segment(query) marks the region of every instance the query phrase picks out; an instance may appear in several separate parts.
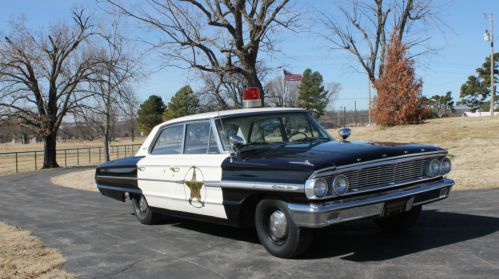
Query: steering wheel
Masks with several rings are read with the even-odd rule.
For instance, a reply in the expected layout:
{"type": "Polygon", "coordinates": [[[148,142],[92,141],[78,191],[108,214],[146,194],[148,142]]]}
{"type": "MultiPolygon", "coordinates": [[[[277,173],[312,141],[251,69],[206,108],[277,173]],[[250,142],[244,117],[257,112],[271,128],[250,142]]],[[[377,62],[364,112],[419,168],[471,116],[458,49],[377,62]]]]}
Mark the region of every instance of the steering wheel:
{"type": "Polygon", "coordinates": [[[308,136],[306,133],[298,131],[297,131],[293,133],[288,137],[288,140],[293,141],[292,138],[293,137],[297,135],[301,134],[305,136],[305,139],[309,137],[308,136]]]}

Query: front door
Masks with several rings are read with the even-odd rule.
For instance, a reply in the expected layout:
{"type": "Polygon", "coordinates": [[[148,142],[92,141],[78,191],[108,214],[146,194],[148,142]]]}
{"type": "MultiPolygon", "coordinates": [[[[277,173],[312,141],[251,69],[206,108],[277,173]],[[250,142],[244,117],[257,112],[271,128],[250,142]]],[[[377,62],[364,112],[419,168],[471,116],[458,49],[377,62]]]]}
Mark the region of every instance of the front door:
{"type": "Polygon", "coordinates": [[[223,198],[220,183],[222,174],[221,165],[228,155],[220,152],[215,130],[209,121],[198,121],[164,128],[160,133],[149,155],[139,162],[139,185],[150,206],[191,213],[206,215],[226,219],[225,210],[223,206],[223,198]]]}

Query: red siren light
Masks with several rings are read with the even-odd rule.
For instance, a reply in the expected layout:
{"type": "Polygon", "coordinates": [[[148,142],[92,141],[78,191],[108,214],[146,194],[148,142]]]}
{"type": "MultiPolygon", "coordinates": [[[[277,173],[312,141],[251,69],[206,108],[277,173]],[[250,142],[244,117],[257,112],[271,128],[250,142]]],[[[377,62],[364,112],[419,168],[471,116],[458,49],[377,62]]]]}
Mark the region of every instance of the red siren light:
{"type": "Polygon", "coordinates": [[[259,88],[257,87],[248,87],[243,89],[243,107],[246,108],[261,107],[261,93],[259,88]]]}

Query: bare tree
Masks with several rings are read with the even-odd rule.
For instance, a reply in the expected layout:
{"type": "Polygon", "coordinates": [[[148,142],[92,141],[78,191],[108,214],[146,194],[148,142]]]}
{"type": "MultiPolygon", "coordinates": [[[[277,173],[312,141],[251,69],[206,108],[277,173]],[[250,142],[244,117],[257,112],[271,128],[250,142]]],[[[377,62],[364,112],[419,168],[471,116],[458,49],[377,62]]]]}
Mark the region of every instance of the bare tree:
{"type": "Polygon", "coordinates": [[[200,99],[200,101],[206,111],[223,110],[238,108],[242,108],[242,98],[241,91],[247,86],[247,82],[244,77],[239,74],[221,74],[205,72],[201,72],[201,78],[203,82],[202,88],[197,93],[200,99]]]}
{"type": "MultiPolygon", "coordinates": [[[[200,71],[200,77],[204,82],[201,89],[197,94],[206,111],[233,109],[242,108],[242,93],[244,88],[248,86],[247,80],[240,74],[236,74],[205,72],[200,71]]],[[[257,75],[259,80],[264,81],[271,70],[262,63],[257,63],[257,75]]]]}
{"type": "Polygon", "coordinates": [[[274,47],[270,38],[272,33],[281,28],[291,28],[295,22],[298,15],[291,13],[284,8],[290,0],[237,0],[233,1],[209,0],[204,1],[190,0],[146,0],[141,7],[136,8],[117,2],[120,0],[106,0],[110,4],[129,16],[145,23],[163,35],[158,42],[151,42],[154,46],[162,49],[169,60],[180,62],[190,68],[194,68],[206,72],[221,74],[236,74],[244,77],[248,86],[257,87],[263,92],[263,87],[257,71],[258,55],[260,51],[271,51],[274,47]]]}
{"type": "Polygon", "coordinates": [[[337,82],[331,82],[326,85],[326,86],[329,93],[329,98],[328,107],[331,108],[332,108],[338,96],[342,89],[341,84],[337,82]]]}
{"type": "Polygon", "coordinates": [[[74,10],[73,15],[73,26],[61,23],[51,27],[48,33],[34,33],[27,29],[23,23],[12,24],[11,34],[0,41],[0,107],[8,108],[7,112],[8,116],[23,120],[23,124],[33,128],[42,136],[45,142],[43,168],[51,168],[58,167],[56,159],[56,140],[58,130],[64,118],[69,111],[78,107],[81,101],[89,96],[81,90],[80,84],[87,79],[96,63],[91,57],[86,44],[92,34],[93,27],[89,17],[85,16],[83,10],[74,10]]]}
{"type": "Polygon", "coordinates": [[[102,43],[96,54],[96,58],[100,63],[95,68],[88,83],[90,91],[95,93],[84,108],[83,105],[76,113],[77,117],[83,118],[85,125],[90,125],[98,135],[103,136],[104,146],[104,154],[106,162],[110,160],[109,145],[112,139],[111,134],[112,126],[118,119],[121,112],[126,115],[131,114],[133,119],[134,104],[136,100],[134,93],[130,86],[130,82],[139,76],[138,70],[139,66],[138,62],[131,52],[128,46],[128,41],[120,31],[120,20],[119,17],[113,20],[110,25],[110,30],[103,30],[98,34],[103,38],[102,43]]]}
{"type": "Polygon", "coordinates": [[[383,70],[383,63],[387,47],[387,38],[386,34],[391,34],[396,27],[399,31],[398,38],[401,43],[406,36],[411,35],[406,43],[410,47],[418,45],[428,40],[428,37],[423,37],[413,28],[416,22],[427,22],[432,16],[431,0],[378,0],[362,1],[352,0],[348,6],[339,6],[339,10],[343,18],[334,15],[323,13],[321,20],[327,32],[321,35],[330,43],[332,49],[340,49],[348,51],[358,62],[368,75],[369,79],[373,82],[378,79],[383,70]]]}

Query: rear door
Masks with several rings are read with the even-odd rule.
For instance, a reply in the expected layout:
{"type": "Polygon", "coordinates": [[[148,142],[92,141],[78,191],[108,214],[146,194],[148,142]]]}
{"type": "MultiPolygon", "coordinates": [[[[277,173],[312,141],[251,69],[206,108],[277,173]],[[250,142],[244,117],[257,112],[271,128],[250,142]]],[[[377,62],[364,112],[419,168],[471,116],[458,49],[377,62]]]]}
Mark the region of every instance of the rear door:
{"type": "Polygon", "coordinates": [[[138,184],[149,205],[149,206],[174,210],[176,201],[183,200],[185,196],[182,185],[183,182],[177,174],[178,170],[173,167],[182,153],[185,124],[181,123],[168,126],[159,130],[157,135],[153,141],[152,146],[149,150],[148,154],[138,163],[138,184]]]}

